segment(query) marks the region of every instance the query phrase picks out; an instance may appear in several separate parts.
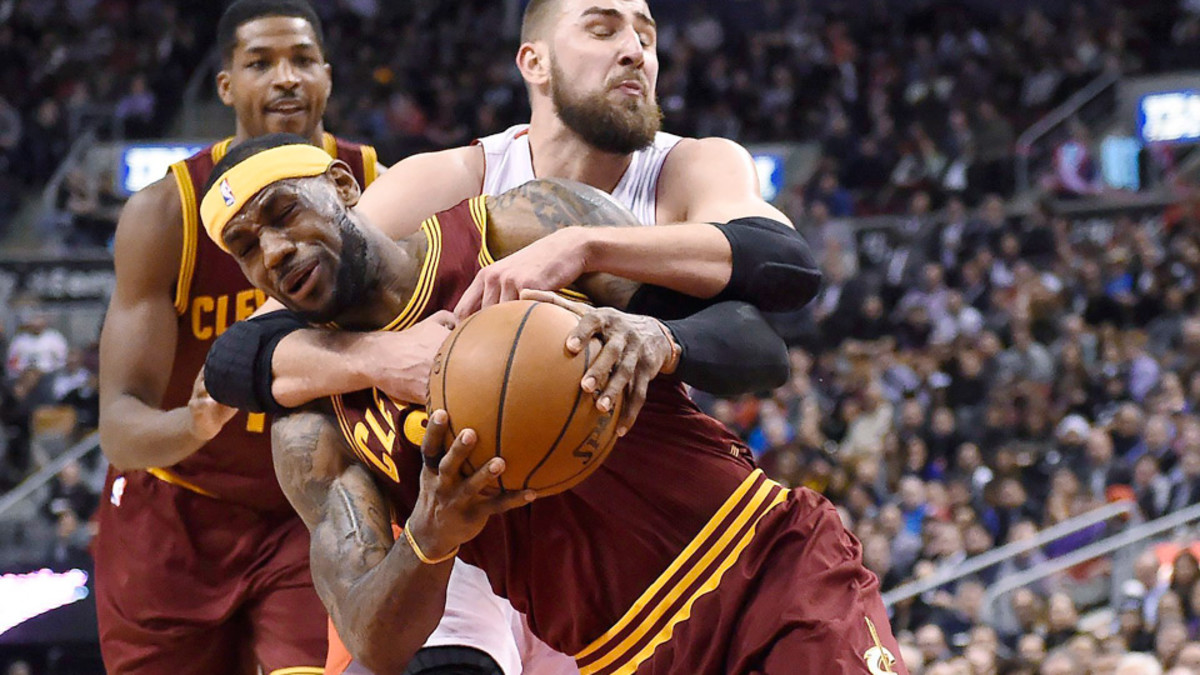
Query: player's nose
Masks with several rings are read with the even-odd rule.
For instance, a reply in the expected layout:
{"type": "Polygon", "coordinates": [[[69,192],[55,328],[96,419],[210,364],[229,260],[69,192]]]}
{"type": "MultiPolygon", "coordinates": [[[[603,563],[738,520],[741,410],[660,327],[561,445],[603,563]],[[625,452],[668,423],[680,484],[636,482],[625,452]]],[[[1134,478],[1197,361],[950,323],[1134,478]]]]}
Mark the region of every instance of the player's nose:
{"type": "Polygon", "coordinates": [[[269,269],[273,269],[286,262],[295,251],[296,247],[292,241],[281,233],[270,229],[265,229],[260,235],[259,245],[261,249],[264,263],[269,269]]]}
{"type": "Polygon", "coordinates": [[[628,26],[622,32],[621,38],[618,43],[619,47],[618,61],[620,65],[627,67],[641,67],[645,59],[645,49],[641,42],[641,38],[636,29],[632,26],[628,26]]]}
{"type": "Polygon", "coordinates": [[[273,84],[277,87],[285,89],[292,89],[299,85],[300,82],[298,69],[291,63],[289,59],[280,59],[279,64],[274,71],[274,79],[273,84]]]}

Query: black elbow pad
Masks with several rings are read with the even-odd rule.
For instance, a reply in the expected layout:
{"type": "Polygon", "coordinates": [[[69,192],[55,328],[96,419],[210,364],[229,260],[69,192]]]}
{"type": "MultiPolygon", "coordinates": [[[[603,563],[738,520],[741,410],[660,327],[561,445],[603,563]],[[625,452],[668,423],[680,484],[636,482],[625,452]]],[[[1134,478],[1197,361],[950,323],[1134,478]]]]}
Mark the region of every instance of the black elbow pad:
{"type": "Polygon", "coordinates": [[[211,397],[219,403],[251,412],[281,413],[288,410],[276,401],[271,391],[272,381],[272,358],[278,343],[291,332],[307,327],[306,323],[290,311],[280,310],[235,323],[214,341],[206,358],[204,369],[206,387],[211,397]]]}
{"type": "Polygon", "coordinates": [[[796,311],[806,305],[819,293],[822,277],[820,267],[804,237],[787,225],[765,217],[746,217],[715,225],[729,241],[732,253],[732,269],[730,282],[717,299],[745,301],[766,312],[796,311]]]}

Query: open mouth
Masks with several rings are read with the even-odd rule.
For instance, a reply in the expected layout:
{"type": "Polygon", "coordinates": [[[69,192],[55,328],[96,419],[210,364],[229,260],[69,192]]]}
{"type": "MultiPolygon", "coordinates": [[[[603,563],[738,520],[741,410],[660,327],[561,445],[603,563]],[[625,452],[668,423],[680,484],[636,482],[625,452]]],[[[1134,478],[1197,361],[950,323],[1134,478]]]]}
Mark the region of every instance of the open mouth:
{"type": "Polygon", "coordinates": [[[317,270],[320,263],[315,259],[303,264],[285,275],[281,281],[280,286],[284,293],[294,299],[302,298],[310,292],[315,284],[317,270]]]}
{"type": "Polygon", "coordinates": [[[267,107],[267,112],[282,115],[293,115],[305,112],[306,107],[298,102],[282,102],[267,107]]]}

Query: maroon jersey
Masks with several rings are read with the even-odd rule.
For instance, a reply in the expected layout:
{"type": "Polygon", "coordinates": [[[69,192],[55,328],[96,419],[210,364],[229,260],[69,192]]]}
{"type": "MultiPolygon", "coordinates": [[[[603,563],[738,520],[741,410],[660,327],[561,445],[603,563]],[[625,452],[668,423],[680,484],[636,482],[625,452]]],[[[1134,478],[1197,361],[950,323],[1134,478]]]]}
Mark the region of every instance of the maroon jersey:
{"type": "MultiPolygon", "coordinates": [[[[462,547],[461,558],[485,570],[495,591],[526,616],[533,631],[556,650],[575,655],[585,672],[603,672],[613,664],[624,667],[645,661],[689,615],[695,602],[717,588],[721,579],[752,540],[759,520],[785,500],[787,492],[756,469],[748,449],[724,426],[700,412],[675,378],[660,377],[652,383],[647,401],[631,431],[618,442],[603,465],[578,487],[491,519],[479,537],[462,547]]],[[[381,479],[401,522],[412,510],[418,490],[424,411],[399,404],[376,390],[333,398],[334,408],[347,446],[381,479]]],[[[480,267],[494,261],[486,247],[485,197],[473,198],[428,220],[421,226],[430,248],[414,298],[388,329],[401,330],[436,311],[453,307],[480,267]]]]}
{"type": "MultiPolygon", "coordinates": [[[[212,341],[235,322],[247,318],[265,301],[265,295],[246,280],[234,258],[218,248],[204,232],[199,211],[200,193],[216,163],[225,155],[233,139],[226,139],[170,167],[180,193],[184,230],[182,259],[175,292],[175,308],[178,315],[178,336],[172,372],[162,405],[165,410],[187,405],[196,375],[202,368],[212,341]]],[[[239,412],[216,437],[195,453],[172,467],[148,470],[157,477],[203,494],[265,510],[291,510],[274,477],[267,421],[264,415],[239,412]]],[[[365,188],[376,176],[375,149],[343,141],[325,133],[323,149],[350,166],[356,179],[365,188]]]]}

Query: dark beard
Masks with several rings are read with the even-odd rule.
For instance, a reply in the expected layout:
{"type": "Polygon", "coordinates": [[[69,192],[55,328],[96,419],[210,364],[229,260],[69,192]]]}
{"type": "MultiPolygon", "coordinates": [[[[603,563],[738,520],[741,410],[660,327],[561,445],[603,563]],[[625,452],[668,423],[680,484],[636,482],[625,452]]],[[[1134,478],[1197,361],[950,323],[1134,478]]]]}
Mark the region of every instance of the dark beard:
{"type": "Polygon", "coordinates": [[[351,220],[344,210],[340,210],[335,218],[340,237],[341,248],[340,263],[336,278],[334,293],[329,303],[319,310],[295,312],[308,323],[321,324],[333,322],[351,308],[362,305],[372,284],[369,278],[368,267],[368,246],[364,237],[351,220]]]}
{"type": "Polygon", "coordinates": [[[656,103],[646,103],[632,100],[626,105],[616,105],[607,99],[608,89],[576,98],[565,88],[566,76],[554,65],[551,83],[552,100],[558,115],[565,125],[590,145],[603,152],[622,155],[627,155],[649,146],[654,141],[655,135],[661,128],[662,112],[656,103]]]}

